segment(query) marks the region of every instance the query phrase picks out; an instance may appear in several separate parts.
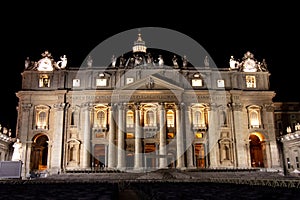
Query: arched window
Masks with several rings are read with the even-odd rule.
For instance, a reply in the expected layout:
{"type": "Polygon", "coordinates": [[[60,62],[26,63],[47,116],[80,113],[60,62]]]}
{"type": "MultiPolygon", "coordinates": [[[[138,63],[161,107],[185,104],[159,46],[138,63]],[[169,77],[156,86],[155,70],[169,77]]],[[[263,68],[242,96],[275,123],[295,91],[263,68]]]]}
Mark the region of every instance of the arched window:
{"type": "Polygon", "coordinates": [[[252,106],[247,107],[248,114],[248,118],[249,128],[260,128],[262,124],[261,117],[261,107],[256,105],[252,105],[252,106]]]}
{"type": "Polygon", "coordinates": [[[127,113],[127,115],[126,124],[128,128],[131,127],[135,126],[134,125],[134,114],[132,110],[128,110],[127,113]]]}
{"type": "Polygon", "coordinates": [[[220,113],[220,122],[221,126],[224,126],[222,127],[227,126],[227,118],[226,113],[223,109],[220,113]]]}
{"type": "Polygon", "coordinates": [[[195,111],[194,118],[194,125],[200,126],[198,125],[200,125],[202,120],[201,119],[202,115],[201,117],[201,112],[199,111],[195,111]]]}
{"type": "Polygon", "coordinates": [[[97,120],[99,127],[105,127],[106,125],[106,121],[105,112],[101,110],[97,112],[97,120]]]}
{"type": "Polygon", "coordinates": [[[38,127],[43,128],[46,126],[46,115],[47,117],[46,112],[42,111],[40,113],[39,111],[38,118],[38,123],[40,126],[38,127]]]}
{"type": "Polygon", "coordinates": [[[252,110],[251,112],[250,110],[249,117],[250,121],[250,125],[254,128],[258,128],[260,124],[259,121],[259,116],[257,111],[256,110],[252,110]]]}
{"type": "Polygon", "coordinates": [[[78,126],[79,121],[79,117],[78,110],[74,110],[71,112],[70,125],[74,127],[77,126],[78,126]]]}
{"type": "Polygon", "coordinates": [[[49,111],[49,107],[41,105],[35,108],[36,119],[35,126],[38,129],[47,129],[48,127],[48,119],[49,111]]]}
{"type": "Polygon", "coordinates": [[[174,112],[172,110],[168,110],[167,113],[167,127],[174,127],[174,112]]]}
{"type": "Polygon", "coordinates": [[[71,121],[70,125],[75,125],[75,121],[74,123],[75,119],[75,112],[74,110],[71,114],[71,121]]]}
{"type": "Polygon", "coordinates": [[[41,124],[45,124],[46,122],[46,112],[42,111],[40,112],[39,113],[39,121],[41,124]]]}
{"type": "Polygon", "coordinates": [[[230,158],[230,150],[228,146],[229,145],[225,145],[224,147],[225,153],[225,160],[229,160],[230,158]]]}
{"type": "Polygon", "coordinates": [[[193,124],[194,128],[204,128],[206,127],[205,122],[204,111],[196,110],[194,113],[193,118],[194,116],[193,120],[193,124]]]}
{"type": "Polygon", "coordinates": [[[107,126],[107,106],[105,105],[99,104],[94,107],[93,124],[94,128],[100,128],[105,129],[107,126]]]}
{"type": "Polygon", "coordinates": [[[208,122],[207,119],[207,113],[206,106],[201,104],[196,104],[191,107],[192,111],[192,115],[191,117],[193,129],[198,129],[196,130],[203,129],[207,129],[208,122]]]}
{"type": "Polygon", "coordinates": [[[152,110],[148,110],[146,113],[146,125],[149,126],[154,126],[154,112],[152,110]]]}

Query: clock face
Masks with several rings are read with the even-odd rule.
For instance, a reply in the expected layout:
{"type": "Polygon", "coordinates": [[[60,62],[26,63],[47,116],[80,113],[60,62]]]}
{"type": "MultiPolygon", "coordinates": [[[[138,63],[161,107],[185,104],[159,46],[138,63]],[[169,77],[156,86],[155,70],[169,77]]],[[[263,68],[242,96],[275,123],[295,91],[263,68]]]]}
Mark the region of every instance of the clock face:
{"type": "Polygon", "coordinates": [[[255,66],[256,66],[256,65],[255,61],[249,58],[246,60],[245,61],[243,67],[244,65],[244,71],[247,72],[256,72],[257,70],[255,66]]]}
{"type": "Polygon", "coordinates": [[[38,67],[38,71],[53,71],[53,69],[51,61],[49,58],[45,58],[41,59],[38,63],[39,63],[38,67]]]}

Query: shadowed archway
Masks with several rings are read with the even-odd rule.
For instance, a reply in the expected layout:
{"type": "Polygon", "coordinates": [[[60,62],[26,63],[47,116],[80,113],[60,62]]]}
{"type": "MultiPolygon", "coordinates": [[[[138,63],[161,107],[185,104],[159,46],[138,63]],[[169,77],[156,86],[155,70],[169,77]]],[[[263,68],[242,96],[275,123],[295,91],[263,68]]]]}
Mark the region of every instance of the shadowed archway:
{"type": "Polygon", "coordinates": [[[48,151],[48,142],[49,140],[47,136],[43,134],[37,134],[33,139],[31,152],[30,161],[30,170],[33,171],[39,170],[43,170],[47,169],[48,151]]]}
{"type": "Polygon", "coordinates": [[[263,138],[262,134],[258,133],[251,133],[249,137],[250,144],[250,148],[251,166],[254,167],[265,167],[266,163],[264,161],[264,151],[263,138]]]}

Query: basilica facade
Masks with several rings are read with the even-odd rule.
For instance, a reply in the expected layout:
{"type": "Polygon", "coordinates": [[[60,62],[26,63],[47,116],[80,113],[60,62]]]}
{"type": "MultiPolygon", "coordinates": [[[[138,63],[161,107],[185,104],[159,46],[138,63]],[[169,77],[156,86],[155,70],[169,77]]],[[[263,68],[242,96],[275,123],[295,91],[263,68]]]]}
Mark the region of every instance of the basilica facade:
{"type": "Polygon", "coordinates": [[[145,171],[169,168],[186,169],[209,168],[255,168],[280,169],[280,163],[275,132],[273,98],[276,92],[270,91],[269,74],[265,61],[258,61],[251,52],[246,52],[239,61],[231,57],[227,68],[214,68],[210,66],[208,57],[204,58],[203,66],[195,66],[183,55],[157,55],[148,49],[139,33],[131,51],[119,56],[114,56],[108,66],[93,66],[93,57],[89,56],[83,67],[68,67],[66,56],[61,56],[61,61],[56,62],[50,52],[45,51],[37,61],[28,61],[22,74],[22,89],[16,93],[19,100],[17,127],[17,136],[23,144],[22,160],[23,164],[22,172],[23,176],[34,170],[46,170],[54,174],[77,170],[91,170],[97,167],[123,171],[145,171]]]}

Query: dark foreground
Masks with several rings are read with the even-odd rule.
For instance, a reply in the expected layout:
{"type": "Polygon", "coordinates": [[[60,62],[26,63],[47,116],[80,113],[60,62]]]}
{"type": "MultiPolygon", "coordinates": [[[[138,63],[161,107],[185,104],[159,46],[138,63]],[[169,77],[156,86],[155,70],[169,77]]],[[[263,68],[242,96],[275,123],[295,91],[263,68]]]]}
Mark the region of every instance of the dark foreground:
{"type": "MultiPolygon", "coordinates": [[[[254,185],[253,183],[262,183],[262,180],[272,180],[271,176],[262,177],[262,174],[243,173],[225,174],[218,174],[219,182],[217,181],[217,175],[214,173],[204,175],[199,173],[164,173],[138,174],[128,174],[124,173],[108,174],[94,174],[82,175],[78,174],[53,176],[31,180],[0,180],[0,195],[1,199],[37,199],[42,200],[57,199],[72,200],[70,199],[91,200],[116,200],[120,199],[129,200],[134,200],[138,199],[145,200],[178,200],[183,199],[187,200],[214,199],[230,200],[239,199],[239,200],[254,199],[298,200],[300,199],[300,187],[299,178],[287,178],[294,182],[293,187],[281,186],[254,185]],[[248,182],[251,184],[245,184],[245,182],[240,182],[243,184],[231,183],[223,183],[225,176],[233,180],[239,179],[244,181],[248,178],[252,180],[257,180],[257,182],[248,182]],[[214,180],[214,182],[207,181],[214,180]]],[[[287,179],[284,177],[273,177],[279,179],[287,179]]]]}
{"type": "Polygon", "coordinates": [[[278,199],[300,200],[300,189],[284,188],[280,188],[242,185],[218,183],[164,183],[132,183],[124,188],[122,188],[116,183],[56,183],[34,184],[5,184],[1,185],[0,192],[1,199],[62,199],[66,200],[71,199],[92,200],[97,199],[110,200],[125,199],[123,200],[146,199],[156,200],[172,199],[176,200],[183,199],[232,199],[273,199],[280,200],[278,199]]]}

